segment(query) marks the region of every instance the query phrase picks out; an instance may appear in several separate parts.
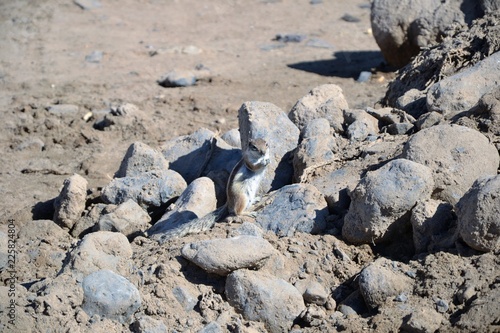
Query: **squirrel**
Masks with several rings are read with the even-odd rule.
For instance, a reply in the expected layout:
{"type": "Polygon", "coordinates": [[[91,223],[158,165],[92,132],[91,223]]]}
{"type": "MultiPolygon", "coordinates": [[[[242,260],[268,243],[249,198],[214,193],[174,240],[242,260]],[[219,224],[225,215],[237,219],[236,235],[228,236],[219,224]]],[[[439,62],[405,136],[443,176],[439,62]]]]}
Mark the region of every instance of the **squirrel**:
{"type": "Polygon", "coordinates": [[[238,217],[247,213],[247,209],[257,200],[257,192],[265,171],[266,167],[270,162],[270,156],[268,144],[264,139],[259,138],[249,141],[248,146],[244,149],[242,158],[233,169],[231,173],[226,187],[227,199],[226,203],[222,206],[214,211],[200,218],[197,218],[165,233],[159,238],[160,244],[169,239],[209,230],[215,223],[232,216],[238,217]]]}

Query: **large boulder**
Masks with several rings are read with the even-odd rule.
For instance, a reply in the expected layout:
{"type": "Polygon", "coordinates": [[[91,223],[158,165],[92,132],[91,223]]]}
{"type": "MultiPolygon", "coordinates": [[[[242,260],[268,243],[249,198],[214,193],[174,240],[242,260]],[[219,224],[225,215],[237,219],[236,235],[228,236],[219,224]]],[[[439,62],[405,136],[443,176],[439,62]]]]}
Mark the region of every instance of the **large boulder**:
{"type": "Polygon", "coordinates": [[[477,178],[496,174],[500,159],[497,149],[490,143],[487,137],[475,130],[466,127],[454,125],[438,125],[423,130],[412,136],[405,146],[402,156],[407,159],[428,166],[432,171],[435,184],[433,197],[450,203],[455,204],[472,185],[477,178]]]}

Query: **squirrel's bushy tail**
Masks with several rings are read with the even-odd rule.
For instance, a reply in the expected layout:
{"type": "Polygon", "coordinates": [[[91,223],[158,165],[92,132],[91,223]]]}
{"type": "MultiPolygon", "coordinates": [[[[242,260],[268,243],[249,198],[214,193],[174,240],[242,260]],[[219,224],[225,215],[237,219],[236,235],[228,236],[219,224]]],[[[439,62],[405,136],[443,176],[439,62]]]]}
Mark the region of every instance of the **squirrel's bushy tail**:
{"type": "Polygon", "coordinates": [[[200,218],[197,218],[186,223],[180,225],[172,229],[165,231],[159,238],[159,242],[162,243],[170,239],[184,236],[190,234],[199,233],[211,229],[217,221],[219,221],[228,215],[228,210],[226,205],[224,205],[206,215],[200,218]]]}

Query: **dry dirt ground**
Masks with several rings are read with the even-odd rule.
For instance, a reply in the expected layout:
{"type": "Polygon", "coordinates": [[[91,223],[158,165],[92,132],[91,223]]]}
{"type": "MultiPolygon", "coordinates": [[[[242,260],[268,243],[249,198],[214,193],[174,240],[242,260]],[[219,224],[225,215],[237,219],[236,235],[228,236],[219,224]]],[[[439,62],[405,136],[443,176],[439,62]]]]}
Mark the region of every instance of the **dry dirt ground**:
{"type": "MultiPolygon", "coordinates": [[[[129,145],[138,140],[155,147],[177,136],[190,133],[202,127],[221,132],[237,127],[237,110],[243,102],[253,100],[270,102],[288,112],[298,99],[318,85],[332,83],[341,86],[351,109],[373,106],[384,96],[387,83],[394,73],[382,71],[383,59],[370,32],[370,2],[362,0],[317,1],[277,0],[244,1],[146,0],[101,0],[101,7],[85,10],[70,0],[21,0],[0,2],[0,109],[2,117],[0,136],[1,161],[0,180],[0,231],[8,232],[8,221],[12,221],[18,231],[32,219],[52,219],[52,200],[58,195],[64,179],[77,172],[89,181],[89,188],[96,191],[110,181],[129,145]],[[170,70],[192,70],[200,64],[211,73],[192,87],[162,88],[156,81],[170,70]],[[119,103],[132,103],[140,109],[131,119],[100,129],[94,126],[106,110],[119,103]],[[275,41],[277,34],[299,34],[299,42],[275,41]],[[374,71],[371,80],[362,83],[356,81],[361,71],[374,71]],[[62,113],[49,107],[60,104],[78,107],[63,107],[62,113]],[[95,51],[102,51],[102,59],[91,60],[95,51]]],[[[184,240],[174,240],[168,248],[159,248],[156,243],[143,239],[133,244],[134,258],[144,271],[160,266],[168,272],[177,272],[170,281],[151,276],[141,291],[143,295],[143,312],[167,325],[170,331],[196,331],[225,311],[229,311],[226,328],[236,332],[262,331],[262,325],[243,321],[221,298],[222,280],[201,274],[195,267],[177,259],[184,240]],[[193,285],[193,293],[201,296],[200,307],[205,305],[202,321],[199,313],[184,314],[173,297],[160,297],[186,277],[193,285]]],[[[302,235],[287,240],[267,234],[267,239],[289,259],[289,274],[291,283],[305,274],[312,274],[333,289],[337,285],[337,294],[348,294],[355,289],[353,276],[376,256],[369,246],[348,246],[329,235],[320,236],[302,235]],[[334,253],[344,253],[353,260],[347,264],[340,261],[333,266],[319,259],[334,253]]],[[[397,264],[401,270],[415,272],[421,282],[415,293],[432,301],[434,296],[452,300],[456,291],[465,280],[472,282],[478,293],[494,281],[497,259],[491,254],[469,257],[461,262],[454,253],[439,253],[397,264]]],[[[81,311],[77,320],[56,312],[41,313],[36,309],[24,318],[32,318],[23,327],[35,331],[59,331],[64,325],[71,331],[118,331],[123,328],[110,322],[86,324],[81,311]]],[[[402,324],[391,322],[394,311],[374,317],[355,318],[303,329],[308,332],[339,329],[351,332],[368,331],[394,331],[402,324]]],[[[36,276],[29,275],[32,264],[18,262],[18,282],[33,282],[43,276],[54,277],[58,270],[36,262],[36,276]]],[[[217,225],[214,235],[225,235],[229,227],[217,225]]],[[[452,304],[446,318],[461,313],[452,304]]],[[[208,238],[204,235],[186,240],[208,238]]]]}

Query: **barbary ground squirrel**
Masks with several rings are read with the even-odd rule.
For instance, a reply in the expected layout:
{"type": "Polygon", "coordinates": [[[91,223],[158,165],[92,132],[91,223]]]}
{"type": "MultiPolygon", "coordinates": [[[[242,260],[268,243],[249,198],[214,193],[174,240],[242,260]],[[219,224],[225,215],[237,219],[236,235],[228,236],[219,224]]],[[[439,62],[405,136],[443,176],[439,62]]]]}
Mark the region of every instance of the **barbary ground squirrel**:
{"type": "Polygon", "coordinates": [[[233,169],[231,173],[226,187],[227,201],[224,205],[212,212],[200,218],[195,219],[184,224],[174,229],[169,230],[160,237],[160,243],[173,238],[201,232],[212,228],[215,223],[222,220],[227,217],[238,217],[248,213],[247,210],[256,200],[257,194],[262,177],[263,178],[266,167],[270,162],[269,148],[267,143],[264,139],[257,138],[249,142],[248,146],[244,149],[242,158],[233,169]]]}

